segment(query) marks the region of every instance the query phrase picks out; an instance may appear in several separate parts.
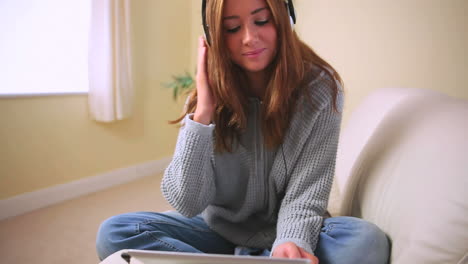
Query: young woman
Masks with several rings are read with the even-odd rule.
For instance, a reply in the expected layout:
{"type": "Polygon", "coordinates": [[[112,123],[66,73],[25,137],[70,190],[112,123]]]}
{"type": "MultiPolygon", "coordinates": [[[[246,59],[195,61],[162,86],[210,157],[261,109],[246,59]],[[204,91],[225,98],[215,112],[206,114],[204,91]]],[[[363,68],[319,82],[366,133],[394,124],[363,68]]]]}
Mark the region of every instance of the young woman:
{"type": "Polygon", "coordinates": [[[116,251],[126,248],[171,251],[233,254],[260,249],[263,254],[284,258],[308,258],[313,263],[386,263],[389,255],[388,241],[384,233],[373,224],[351,217],[325,217],[334,168],[340,126],[343,97],[340,78],[336,71],[299,39],[292,27],[292,6],[283,0],[207,0],[204,12],[204,25],[208,44],[202,36],[199,41],[196,89],[189,98],[185,110],[174,156],[164,175],[162,189],[164,196],[177,212],[159,213],[143,212],[120,215],[109,219],[101,225],[97,239],[97,250],[101,259],[116,251]]]}

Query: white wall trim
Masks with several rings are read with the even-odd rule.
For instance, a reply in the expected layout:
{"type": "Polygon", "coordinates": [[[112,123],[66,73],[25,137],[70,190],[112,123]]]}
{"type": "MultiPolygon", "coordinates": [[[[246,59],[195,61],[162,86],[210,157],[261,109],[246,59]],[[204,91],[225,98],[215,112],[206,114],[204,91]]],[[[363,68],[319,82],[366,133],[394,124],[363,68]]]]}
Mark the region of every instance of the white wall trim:
{"type": "Polygon", "coordinates": [[[90,93],[87,91],[72,91],[68,92],[62,91],[64,92],[40,92],[34,93],[30,92],[26,93],[1,93],[0,91],[0,99],[5,98],[18,98],[37,97],[41,97],[62,96],[68,96],[83,95],[87,95],[90,93]]]}
{"type": "Polygon", "coordinates": [[[125,168],[119,169],[105,173],[75,181],[19,195],[6,199],[0,200],[0,220],[15,216],[41,208],[65,201],[108,188],[135,180],[146,176],[150,176],[154,174],[162,173],[170,162],[172,157],[166,157],[161,159],[140,164],[125,168]]]}

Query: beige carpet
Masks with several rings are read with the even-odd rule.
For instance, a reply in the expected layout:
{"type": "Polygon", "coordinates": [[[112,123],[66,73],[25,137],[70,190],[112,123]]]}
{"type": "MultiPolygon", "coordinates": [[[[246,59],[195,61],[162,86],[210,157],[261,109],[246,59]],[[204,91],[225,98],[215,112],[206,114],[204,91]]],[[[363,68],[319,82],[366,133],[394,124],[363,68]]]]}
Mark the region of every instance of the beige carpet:
{"type": "MultiPolygon", "coordinates": [[[[98,263],[99,261],[95,252],[95,236],[100,222],[109,217],[121,213],[137,211],[165,211],[171,209],[162,196],[159,189],[161,174],[156,176],[148,177],[103,191],[68,201],[19,216],[0,221],[0,249],[1,263],[33,263],[37,264],[64,263],[71,264],[98,263]]],[[[333,187],[329,209],[332,214],[336,213],[338,202],[338,190],[333,187]]]]}

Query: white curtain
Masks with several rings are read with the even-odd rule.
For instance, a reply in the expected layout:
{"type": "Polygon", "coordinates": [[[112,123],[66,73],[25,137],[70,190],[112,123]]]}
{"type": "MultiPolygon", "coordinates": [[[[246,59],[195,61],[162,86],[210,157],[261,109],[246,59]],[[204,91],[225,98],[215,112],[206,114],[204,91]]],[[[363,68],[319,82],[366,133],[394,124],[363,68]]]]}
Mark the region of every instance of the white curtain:
{"type": "Polygon", "coordinates": [[[133,97],[134,93],[133,88],[131,60],[130,17],[130,4],[131,0],[92,0],[91,22],[89,44],[89,107],[92,118],[101,122],[111,122],[127,118],[131,115],[133,108],[133,97]]]}

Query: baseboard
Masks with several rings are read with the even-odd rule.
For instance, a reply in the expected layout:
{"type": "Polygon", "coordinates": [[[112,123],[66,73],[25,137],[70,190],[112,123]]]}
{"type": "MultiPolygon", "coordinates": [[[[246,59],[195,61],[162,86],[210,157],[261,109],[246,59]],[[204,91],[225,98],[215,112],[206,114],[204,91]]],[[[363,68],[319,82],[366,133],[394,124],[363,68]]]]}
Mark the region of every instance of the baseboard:
{"type": "Polygon", "coordinates": [[[34,210],[55,204],[108,188],[135,180],[146,176],[150,176],[154,174],[162,173],[169,163],[172,157],[167,157],[154,161],[148,162],[125,168],[119,169],[98,175],[83,179],[23,194],[6,199],[0,200],[0,220],[26,213],[34,210]]]}

